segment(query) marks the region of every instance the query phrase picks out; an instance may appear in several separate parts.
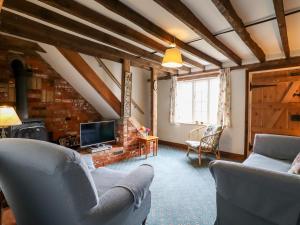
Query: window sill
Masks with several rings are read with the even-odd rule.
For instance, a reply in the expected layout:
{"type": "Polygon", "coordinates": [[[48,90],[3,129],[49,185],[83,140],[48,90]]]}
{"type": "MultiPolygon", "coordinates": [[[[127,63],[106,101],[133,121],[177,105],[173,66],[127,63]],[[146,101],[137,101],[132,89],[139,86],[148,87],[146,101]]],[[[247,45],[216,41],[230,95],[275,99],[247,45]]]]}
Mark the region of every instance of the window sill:
{"type": "Polygon", "coordinates": [[[194,125],[192,126],[196,125],[201,126],[201,125],[208,126],[208,124],[203,123],[189,122],[178,122],[174,124],[179,125],[194,125]]]}

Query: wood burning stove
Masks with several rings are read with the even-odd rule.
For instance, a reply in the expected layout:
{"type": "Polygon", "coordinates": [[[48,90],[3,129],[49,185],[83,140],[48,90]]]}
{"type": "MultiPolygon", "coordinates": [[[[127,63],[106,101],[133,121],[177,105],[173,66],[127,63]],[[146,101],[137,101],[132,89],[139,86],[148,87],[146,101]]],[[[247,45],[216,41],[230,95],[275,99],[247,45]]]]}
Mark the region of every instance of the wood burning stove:
{"type": "Polygon", "coordinates": [[[28,119],[28,111],[27,88],[27,78],[32,75],[32,71],[26,69],[23,63],[20,59],[13,59],[11,62],[11,68],[15,77],[16,97],[16,111],[22,122],[22,125],[12,126],[9,132],[9,137],[34,139],[48,141],[48,133],[45,126],[43,119],[28,119]]]}

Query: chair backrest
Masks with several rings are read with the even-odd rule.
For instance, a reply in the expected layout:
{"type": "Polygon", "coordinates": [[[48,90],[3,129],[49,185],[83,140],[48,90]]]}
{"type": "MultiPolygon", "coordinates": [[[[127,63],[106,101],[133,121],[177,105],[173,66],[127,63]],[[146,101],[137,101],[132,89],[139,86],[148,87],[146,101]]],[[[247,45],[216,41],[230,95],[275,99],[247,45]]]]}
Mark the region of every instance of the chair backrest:
{"type": "Polygon", "coordinates": [[[76,225],[81,223],[77,222],[93,207],[98,204],[98,198],[94,182],[86,165],[81,160],[79,154],[72,150],[58,145],[36,140],[12,138],[8,138],[0,140],[0,186],[8,203],[15,214],[18,225],[76,225]]]}
{"type": "Polygon", "coordinates": [[[205,131],[203,136],[206,137],[204,136],[214,135],[211,138],[211,145],[213,149],[214,150],[218,148],[219,143],[221,135],[223,131],[223,130],[222,126],[218,125],[209,125],[205,131]]]}

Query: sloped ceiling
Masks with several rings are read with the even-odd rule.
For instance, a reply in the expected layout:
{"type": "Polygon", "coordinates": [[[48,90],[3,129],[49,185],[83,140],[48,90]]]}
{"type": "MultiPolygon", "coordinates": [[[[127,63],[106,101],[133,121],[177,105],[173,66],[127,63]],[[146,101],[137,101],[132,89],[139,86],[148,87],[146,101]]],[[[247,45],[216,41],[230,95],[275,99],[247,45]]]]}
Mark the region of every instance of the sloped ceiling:
{"type": "Polygon", "coordinates": [[[40,53],[41,57],[55,69],[66,81],[70,83],[70,85],[88,101],[104,118],[111,119],[115,119],[119,118],[118,114],[114,111],[104,99],[98,93],[79,73],[64,57],[55,47],[45,44],[40,43],[41,47],[45,49],[48,53],[40,53]]]}

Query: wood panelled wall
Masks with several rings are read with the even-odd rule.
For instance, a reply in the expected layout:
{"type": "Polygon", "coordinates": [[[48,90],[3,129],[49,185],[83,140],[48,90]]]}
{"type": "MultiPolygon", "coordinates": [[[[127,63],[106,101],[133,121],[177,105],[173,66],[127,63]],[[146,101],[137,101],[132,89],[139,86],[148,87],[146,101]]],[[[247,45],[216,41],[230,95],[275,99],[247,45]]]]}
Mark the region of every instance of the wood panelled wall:
{"type": "Polygon", "coordinates": [[[249,107],[250,117],[249,124],[250,122],[249,139],[250,143],[252,144],[256,133],[261,133],[280,134],[300,136],[300,69],[288,69],[284,70],[280,70],[276,71],[255,73],[250,76],[250,102],[249,107]]]}
{"type": "MultiPolygon", "coordinates": [[[[101,119],[101,117],[91,105],[84,99],[42,59],[37,55],[35,56],[23,56],[27,66],[33,70],[33,75],[28,78],[28,92],[27,96],[28,100],[29,114],[29,118],[40,118],[44,120],[47,128],[52,135],[53,141],[57,141],[59,137],[62,137],[68,135],[79,135],[79,125],[81,122],[96,121],[101,119]]],[[[12,56],[4,51],[0,53],[0,104],[4,104],[15,105],[15,82],[14,77],[9,68],[9,60],[12,56]]]]}

